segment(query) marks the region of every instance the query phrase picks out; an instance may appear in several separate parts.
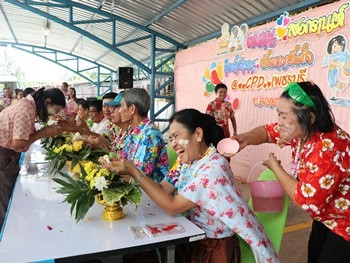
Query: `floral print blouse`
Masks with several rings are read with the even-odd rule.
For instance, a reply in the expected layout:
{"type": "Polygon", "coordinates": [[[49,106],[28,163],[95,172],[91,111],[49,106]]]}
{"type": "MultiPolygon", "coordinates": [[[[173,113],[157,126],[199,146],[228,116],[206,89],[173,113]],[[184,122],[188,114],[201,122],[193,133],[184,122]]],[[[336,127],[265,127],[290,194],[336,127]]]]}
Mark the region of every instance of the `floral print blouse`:
{"type": "Polygon", "coordinates": [[[286,145],[290,145],[292,149],[292,156],[293,160],[299,159],[299,169],[295,172],[299,181],[294,196],[297,204],[303,209],[309,212],[312,218],[325,224],[328,228],[348,241],[350,241],[350,161],[350,136],[336,125],[332,131],[327,133],[315,132],[300,151],[299,156],[297,156],[298,140],[294,140],[287,142],[280,139],[279,130],[277,123],[266,125],[265,127],[271,139],[281,147],[286,145]]]}
{"type": "Polygon", "coordinates": [[[165,179],[169,182],[174,185],[180,195],[198,205],[198,206],[188,211],[188,216],[189,220],[205,231],[208,238],[223,238],[231,236],[236,233],[242,237],[251,247],[254,252],[257,262],[279,262],[278,257],[273,248],[260,223],[242,197],[239,189],[234,182],[234,177],[229,164],[226,159],[216,152],[215,148],[211,146],[204,157],[190,165],[176,163],[165,179]]]}
{"type": "Polygon", "coordinates": [[[227,126],[229,122],[230,119],[234,116],[234,112],[232,108],[230,103],[225,101],[223,103],[220,99],[216,98],[214,101],[210,102],[208,106],[207,107],[206,113],[214,117],[216,121],[219,126],[227,126]]]}
{"type": "Polygon", "coordinates": [[[169,170],[168,165],[168,159],[167,152],[162,134],[155,124],[146,116],[139,124],[139,125],[131,129],[128,134],[124,139],[123,146],[116,154],[121,158],[127,159],[131,161],[148,176],[157,182],[161,182],[169,170]]]}
{"type": "Polygon", "coordinates": [[[18,152],[23,152],[28,150],[29,146],[25,147],[17,148],[12,147],[12,139],[25,140],[29,140],[30,135],[34,134],[36,132],[35,127],[35,119],[37,114],[37,110],[35,102],[32,96],[28,94],[28,96],[20,100],[15,104],[11,105],[4,110],[0,112],[0,146],[9,149],[14,150],[18,152]]]}

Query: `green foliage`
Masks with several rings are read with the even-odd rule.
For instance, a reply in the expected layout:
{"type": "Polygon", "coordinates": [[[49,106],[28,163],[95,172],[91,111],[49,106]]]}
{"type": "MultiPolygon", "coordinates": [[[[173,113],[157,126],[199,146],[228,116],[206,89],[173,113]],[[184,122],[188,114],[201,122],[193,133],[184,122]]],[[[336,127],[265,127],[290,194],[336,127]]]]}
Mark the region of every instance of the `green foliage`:
{"type": "Polygon", "coordinates": [[[79,163],[81,172],[78,179],[74,180],[70,175],[60,172],[62,178],[53,178],[54,181],[61,186],[56,192],[67,196],[66,197],[63,202],[71,204],[70,212],[72,215],[75,211],[75,219],[77,223],[84,218],[88,211],[94,203],[96,195],[100,193],[103,199],[107,204],[112,205],[115,203],[119,203],[123,206],[130,202],[138,206],[141,200],[141,196],[142,194],[139,185],[131,184],[124,181],[112,172],[106,178],[110,180],[109,183],[108,188],[105,188],[101,191],[90,185],[88,179],[89,175],[86,171],[83,165],[79,163]]]}

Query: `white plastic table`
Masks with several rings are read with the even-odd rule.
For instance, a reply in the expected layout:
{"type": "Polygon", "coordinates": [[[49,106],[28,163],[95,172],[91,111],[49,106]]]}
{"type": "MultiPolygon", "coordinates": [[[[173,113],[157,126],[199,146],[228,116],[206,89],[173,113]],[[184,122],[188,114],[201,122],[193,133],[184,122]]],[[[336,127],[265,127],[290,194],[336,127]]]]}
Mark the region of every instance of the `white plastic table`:
{"type": "MultiPolygon", "coordinates": [[[[22,173],[16,184],[0,246],[0,262],[29,262],[45,260],[54,260],[58,262],[68,262],[101,258],[126,254],[155,248],[168,247],[168,258],[170,262],[174,262],[174,245],[181,244],[205,238],[205,233],[184,217],[180,215],[172,217],[154,204],[146,194],[143,195],[141,203],[137,210],[131,205],[124,207],[126,218],[116,221],[104,221],[100,218],[104,207],[96,203],[90,210],[84,220],[78,223],[70,215],[70,205],[62,202],[65,196],[56,193],[58,185],[53,181],[49,175],[39,176],[22,173]],[[146,224],[169,223],[172,222],[181,224],[185,229],[184,233],[174,234],[136,240],[128,227],[146,224]]],[[[27,154],[37,152],[35,151],[29,151],[27,154]]]]}

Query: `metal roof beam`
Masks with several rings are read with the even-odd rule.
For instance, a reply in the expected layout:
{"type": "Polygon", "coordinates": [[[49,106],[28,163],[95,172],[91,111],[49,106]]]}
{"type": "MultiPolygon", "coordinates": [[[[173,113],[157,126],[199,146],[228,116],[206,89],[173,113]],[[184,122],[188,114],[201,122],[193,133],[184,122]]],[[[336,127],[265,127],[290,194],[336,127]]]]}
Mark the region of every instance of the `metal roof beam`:
{"type": "MultiPolygon", "coordinates": [[[[256,24],[276,18],[281,15],[284,11],[291,12],[297,11],[303,9],[319,4],[329,2],[326,0],[305,0],[293,5],[283,8],[265,15],[254,18],[245,22],[241,22],[241,24],[245,23],[249,26],[252,26],[256,24]]],[[[188,42],[184,44],[190,46],[198,44],[206,41],[220,36],[221,34],[221,30],[216,32],[215,32],[205,36],[203,36],[188,42]]]]}
{"type": "MultiPolygon", "coordinates": [[[[187,1],[188,0],[179,0],[177,1],[166,9],[156,16],[151,20],[146,23],[145,27],[148,27],[162,18],[187,1]]],[[[127,40],[128,39],[134,35],[139,31],[137,30],[135,30],[132,32],[123,39],[123,40],[127,40]]]]}
{"type": "MultiPolygon", "coordinates": [[[[82,40],[83,36],[80,36],[73,46],[73,47],[70,52],[72,53],[78,45],[81,40],[82,40]]],[[[69,7],[69,21],[72,22],[73,20],[73,7],[69,7]]],[[[114,35],[112,38],[114,42],[115,40],[115,23],[112,24],[112,28],[114,35]]],[[[105,2],[105,0],[100,0],[98,9],[102,8],[102,7],[105,2]]],[[[97,14],[93,14],[91,17],[91,20],[96,18],[97,14]]],[[[90,25],[86,25],[84,29],[85,30],[87,30],[89,26],[90,25]]]]}
{"type": "Polygon", "coordinates": [[[0,9],[3,15],[7,25],[8,25],[8,27],[15,42],[17,43],[18,41],[16,36],[10,23],[9,22],[9,21],[6,14],[3,9],[2,4],[0,1],[0,9]]]}
{"type": "Polygon", "coordinates": [[[170,55],[168,58],[164,59],[166,60],[161,61],[161,63],[156,66],[155,69],[156,70],[157,70],[167,63],[169,61],[175,57],[175,54],[170,55]]]}
{"type": "Polygon", "coordinates": [[[28,0],[27,1],[23,1],[27,4],[32,5],[43,6],[50,7],[67,8],[68,6],[64,4],[58,4],[47,2],[40,2],[28,0]]]}
{"type": "Polygon", "coordinates": [[[80,73],[65,65],[58,63],[58,61],[55,61],[55,60],[48,57],[44,56],[39,53],[35,52],[34,48],[32,51],[30,51],[28,50],[18,46],[19,45],[13,45],[12,47],[19,50],[32,54],[54,63],[68,70],[73,72],[81,77],[85,79],[91,83],[97,86],[97,83],[80,73]]]}
{"type": "MultiPolygon", "coordinates": [[[[16,46],[22,46],[32,48],[36,51],[34,52],[40,54],[40,53],[44,54],[46,53],[47,54],[57,52],[55,53],[56,55],[58,51],[61,54],[72,57],[75,57],[86,62],[96,65],[96,67],[99,67],[107,71],[111,71],[111,72],[116,74],[118,72],[117,71],[111,68],[105,66],[96,62],[80,56],[69,53],[66,52],[44,47],[21,43],[17,43],[5,41],[0,41],[0,44],[16,46]]],[[[57,57],[54,59],[58,60],[57,57]]]]}
{"type": "MultiPolygon", "coordinates": [[[[153,34],[162,39],[172,44],[181,47],[179,48],[184,48],[186,47],[182,44],[162,34],[148,28],[137,23],[119,16],[110,13],[102,10],[87,6],[86,5],[71,1],[67,0],[51,0],[51,2],[57,2],[71,6],[79,8],[92,13],[96,13],[102,16],[108,17],[129,25],[146,32],[153,34]]],[[[19,2],[17,0],[4,0],[10,2],[15,1],[19,2]]]]}
{"type": "Polygon", "coordinates": [[[122,42],[116,44],[115,46],[118,47],[128,44],[137,42],[143,40],[145,40],[151,38],[151,35],[147,35],[149,36],[145,36],[137,38],[122,42]]]}
{"type": "Polygon", "coordinates": [[[97,19],[93,20],[94,19],[90,20],[78,20],[70,22],[74,25],[77,24],[84,24],[99,23],[104,23],[111,22],[114,20],[112,19],[97,19]]]}
{"type": "MultiPolygon", "coordinates": [[[[143,68],[145,71],[150,72],[151,70],[146,66],[142,63],[128,54],[119,49],[115,47],[109,43],[84,30],[69,23],[57,17],[47,13],[43,11],[18,1],[19,0],[4,0],[12,4],[20,7],[24,9],[32,12],[39,15],[51,20],[76,32],[92,40],[109,49],[128,60],[137,66],[143,68]]],[[[93,9],[96,11],[100,11],[101,10],[93,9]]]]}

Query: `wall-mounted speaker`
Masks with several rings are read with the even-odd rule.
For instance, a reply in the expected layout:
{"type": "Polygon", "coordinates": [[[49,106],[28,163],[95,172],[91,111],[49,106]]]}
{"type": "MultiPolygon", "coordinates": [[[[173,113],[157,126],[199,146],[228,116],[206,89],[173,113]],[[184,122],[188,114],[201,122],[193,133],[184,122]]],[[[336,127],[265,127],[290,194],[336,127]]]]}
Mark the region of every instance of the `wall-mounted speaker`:
{"type": "Polygon", "coordinates": [[[126,89],[133,88],[133,68],[131,67],[119,67],[119,89],[126,89]]]}

